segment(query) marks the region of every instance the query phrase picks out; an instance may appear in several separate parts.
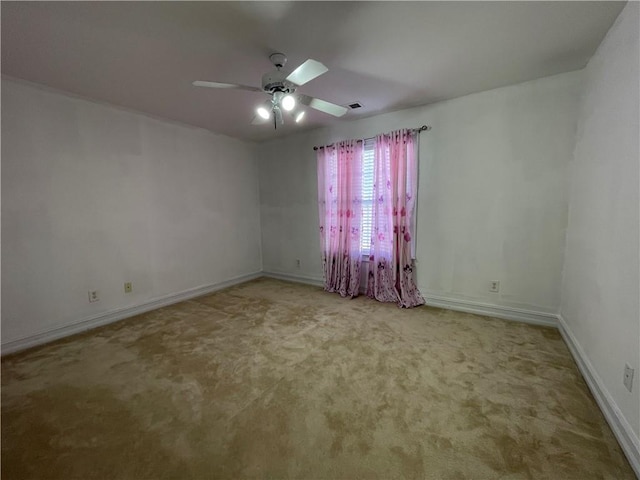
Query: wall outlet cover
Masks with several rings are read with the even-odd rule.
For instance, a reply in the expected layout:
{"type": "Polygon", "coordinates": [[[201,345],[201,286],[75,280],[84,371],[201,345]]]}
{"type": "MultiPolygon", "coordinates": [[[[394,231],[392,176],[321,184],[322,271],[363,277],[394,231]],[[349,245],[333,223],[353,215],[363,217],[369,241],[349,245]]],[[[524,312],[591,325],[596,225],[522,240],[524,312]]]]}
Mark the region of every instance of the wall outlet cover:
{"type": "Polygon", "coordinates": [[[490,281],[489,287],[489,291],[493,293],[495,293],[499,292],[500,288],[500,282],[498,281],[490,281]]]}
{"type": "Polygon", "coordinates": [[[88,292],[89,302],[91,303],[99,301],[99,297],[98,292],[97,290],[89,290],[88,292]]]}
{"type": "Polygon", "coordinates": [[[124,285],[124,289],[125,293],[131,293],[132,291],[132,283],[130,282],[125,282],[124,285]]]}

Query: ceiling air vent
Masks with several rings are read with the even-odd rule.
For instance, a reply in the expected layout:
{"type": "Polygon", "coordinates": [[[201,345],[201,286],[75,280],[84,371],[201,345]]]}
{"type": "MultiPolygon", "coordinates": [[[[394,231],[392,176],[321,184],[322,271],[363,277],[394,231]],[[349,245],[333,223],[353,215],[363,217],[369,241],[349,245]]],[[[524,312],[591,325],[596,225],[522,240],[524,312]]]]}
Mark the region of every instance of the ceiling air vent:
{"type": "Polygon", "coordinates": [[[362,104],[359,102],[356,102],[346,105],[351,109],[353,110],[354,109],[362,108],[362,104]]]}

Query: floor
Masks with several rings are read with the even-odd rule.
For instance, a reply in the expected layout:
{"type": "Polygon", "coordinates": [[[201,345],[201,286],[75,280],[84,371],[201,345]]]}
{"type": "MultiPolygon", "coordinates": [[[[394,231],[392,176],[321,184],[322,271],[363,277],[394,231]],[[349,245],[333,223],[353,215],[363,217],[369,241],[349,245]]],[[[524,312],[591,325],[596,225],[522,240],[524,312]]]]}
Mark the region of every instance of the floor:
{"type": "Polygon", "coordinates": [[[313,287],[264,278],[142,315],[2,359],[2,479],[298,478],[303,479],[631,479],[635,476],[578,371],[557,330],[427,307],[406,310],[361,297],[350,301],[313,287]]]}

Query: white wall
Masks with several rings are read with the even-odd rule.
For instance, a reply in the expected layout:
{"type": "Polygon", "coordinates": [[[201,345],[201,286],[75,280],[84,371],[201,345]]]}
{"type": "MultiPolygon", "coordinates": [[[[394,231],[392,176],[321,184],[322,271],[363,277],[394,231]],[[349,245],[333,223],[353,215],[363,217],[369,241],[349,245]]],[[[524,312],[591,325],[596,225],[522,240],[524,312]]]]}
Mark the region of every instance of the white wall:
{"type": "Polygon", "coordinates": [[[640,77],[639,72],[640,43],[639,36],[640,6],[637,2],[629,2],[586,67],[585,83],[574,155],[570,170],[570,202],[562,292],[561,315],[604,387],[619,409],[637,437],[640,431],[640,367],[639,192],[640,77]],[[629,393],[622,384],[624,363],[629,363],[636,371],[634,391],[629,393]]]}
{"type": "Polygon", "coordinates": [[[254,145],[218,135],[60,94],[3,78],[2,91],[2,340],[4,344],[106,313],[193,288],[213,284],[261,270],[258,174],[254,157],[254,145]],[[99,290],[100,302],[88,303],[89,289],[99,290]],[[124,294],[123,282],[133,281],[133,294],[124,294]]]}
{"type": "Polygon", "coordinates": [[[316,163],[313,147],[346,138],[362,138],[399,128],[432,125],[433,131],[421,133],[417,245],[417,280],[423,294],[482,303],[556,313],[560,303],[560,289],[567,210],[567,167],[573,151],[582,76],[582,72],[572,72],[421,107],[395,112],[273,141],[260,147],[260,182],[263,258],[264,271],[322,279],[318,232],[316,163]],[[488,286],[490,280],[500,280],[500,294],[489,293],[488,286]],[[301,259],[301,268],[296,267],[295,259],[301,259]]]}

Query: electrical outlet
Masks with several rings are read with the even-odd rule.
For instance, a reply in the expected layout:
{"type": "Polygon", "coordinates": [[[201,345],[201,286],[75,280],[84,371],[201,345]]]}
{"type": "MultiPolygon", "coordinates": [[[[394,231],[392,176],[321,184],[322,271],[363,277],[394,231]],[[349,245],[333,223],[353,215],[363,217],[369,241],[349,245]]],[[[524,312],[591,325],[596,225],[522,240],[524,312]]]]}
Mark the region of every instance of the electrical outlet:
{"type": "Polygon", "coordinates": [[[500,282],[498,281],[491,281],[489,287],[489,291],[493,293],[498,293],[500,288],[500,282]]]}
{"type": "Polygon", "coordinates": [[[124,292],[127,293],[131,293],[132,291],[132,283],[130,282],[125,282],[124,285],[124,292]]]}
{"type": "Polygon", "coordinates": [[[301,263],[300,259],[296,259],[296,267],[299,269],[301,267],[301,263]]]}
{"type": "Polygon", "coordinates": [[[91,303],[99,301],[99,297],[98,292],[97,290],[89,290],[88,292],[89,302],[91,303]]]}
{"type": "Polygon", "coordinates": [[[623,382],[628,391],[631,392],[632,390],[633,381],[634,373],[634,369],[632,368],[627,364],[625,366],[624,373],[623,382]]]}

